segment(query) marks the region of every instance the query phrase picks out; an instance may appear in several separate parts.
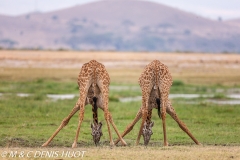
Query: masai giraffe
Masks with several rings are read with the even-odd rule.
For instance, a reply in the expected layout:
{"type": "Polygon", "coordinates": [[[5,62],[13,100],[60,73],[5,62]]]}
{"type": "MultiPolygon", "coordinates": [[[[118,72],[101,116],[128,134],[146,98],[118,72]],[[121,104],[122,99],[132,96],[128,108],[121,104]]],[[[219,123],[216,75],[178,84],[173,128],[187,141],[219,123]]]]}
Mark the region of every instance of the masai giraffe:
{"type": "MultiPolygon", "coordinates": [[[[166,126],[165,122],[166,112],[176,121],[181,129],[188,134],[193,141],[197,144],[201,144],[194,137],[190,132],[186,126],[178,117],[168,97],[171,85],[172,85],[172,78],[170,73],[166,65],[157,60],[155,60],[146,66],[139,79],[139,84],[141,88],[142,92],[142,105],[137,114],[133,122],[128,125],[122,135],[123,138],[127,134],[132,130],[134,126],[140,119],[142,116],[142,120],[140,128],[137,139],[136,144],[140,144],[139,143],[140,138],[142,134],[144,138],[144,144],[147,145],[151,136],[153,123],[151,120],[152,109],[154,108],[158,109],[158,114],[159,118],[162,118],[163,129],[164,139],[164,146],[168,145],[166,133],[166,126]]],[[[119,142],[119,138],[115,143],[116,144],[119,142]]]]}
{"type": "MultiPolygon", "coordinates": [[[[72,148],[76,148],[81,125],[84,117],[84,112],[85,106],[90,103],[93,107],[93,113],[95,119],[94,121],[94,125],[91,125],[93,130],[92,135],[94,132],[94,130],[99,130],[99,127],[100,129],[102,125],[101,123],[97,124],[98,123],[97,119],[97,115],[96,115],[98,107],[102,109],[104,112],[105,119],[107,123],[108,131],[110,139],[110,145],[113,146],[114,144],[113,139],[112,141],[112,136],[109,123],[111,123],[114,129],[117,134],[123,145],[126,145],[126,142],[123,140],[114,123],[111,115],[108,109],[108,101],[110,78],[103,64],[100,63],[94,60],[91,60],[91,61],[83,65],[80,71],[78,78],[78,83],[80,94],[79,98],[75,106],[72,110],[70,114],[64,119],[63,120],[59,127],[53,134],[42,146],[47,146],[63,127],[67,125],[72,116],[79,110],[80,110],[79,117],[79,121],[78,125],[75,139],[72,145],[72,148]]],[[[98,135],[100,134],[102,133],[98,133],[98,135]]]]}

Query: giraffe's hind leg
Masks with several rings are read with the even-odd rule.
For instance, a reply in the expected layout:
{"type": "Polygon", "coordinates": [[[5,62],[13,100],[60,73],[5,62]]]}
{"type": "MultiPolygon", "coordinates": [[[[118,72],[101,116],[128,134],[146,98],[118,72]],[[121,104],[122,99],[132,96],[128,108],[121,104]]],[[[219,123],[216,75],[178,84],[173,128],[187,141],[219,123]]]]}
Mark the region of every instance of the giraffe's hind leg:
{"type": "Polygon", "coordinates": [[[198,141],[191,133],[188,129],[186,125],[179,119],[173,107],[172,106],[171,102],[168,100],[167,107],[167,113],[177,122],[179,126],[184,132],[188,134],[188,135],[196,144],[200,145],[200,143],[198,141]]]}
{"type": "Polygon", "coordinates": [[[77,102],[75,106],[72,110],[70,114],[65,118],[64,118],[62,122],[58,128],[53,134],[42,146],[44,147],[48,145],[52,140],[59,132],[61,129],[67,125],[69,121],[72,117],[79,109],[79,102],[77,102]]]}
{"type": "Polygon", "coordinates": [[[161,99],[161,103],[162,111],[161,115],[163,128],[164,140],[164,146],[168,146],[167,138],[166,127],[166,103],[164,99],[161,99]]]}
{"type": "MultiPolygon", "coordinates": [[[[126,135],[132,130],[134,126],[140,119],[142,115],[141,110],[142,109],[140,109],[137,114],[132,123],[131,123],[127,126],[125,130],[121,136],[122,136],[122,138],[126,135]]],[[[115,142],[116,145],[120,140],[120,138],[118,138],[115,142]]]]}

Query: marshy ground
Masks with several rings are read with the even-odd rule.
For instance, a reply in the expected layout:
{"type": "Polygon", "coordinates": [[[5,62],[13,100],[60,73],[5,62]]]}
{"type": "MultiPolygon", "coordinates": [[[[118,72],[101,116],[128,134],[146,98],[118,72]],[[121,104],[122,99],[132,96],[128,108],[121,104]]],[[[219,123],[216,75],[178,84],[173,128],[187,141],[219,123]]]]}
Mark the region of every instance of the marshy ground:
{"type": "MultiPolygon", "coordinates": [[[[107,52],[86,52],[64,51],[7,51],[1,50],[0,55],[0,97],[0,156],[3,152],[18,151],[32,152],[41,151],[86,151],[83,159],[207,159],[240,159],[240,116],[240,104],[219,104],[210,101],[225,101],[234,100],[229,94],[240,95],[240,55],[234,54],[166,53],[129,53],[107,52]],[[99,118],[103,123],[103,136],[99,147],[95,147],[92,140],[90,124],[92,120],[91,106],[86,107],[84,121],[82,125],[77,149],[72,150],[71,146],[76,132],[78,115],[73,116],[69,123],[53,140],[49,147],[45,148],[40,147],[51,135],[62,121],[70,112],[77,100],[77,96],[67,99],[53,100],[48,94],[60,95],[65,94],[71,94],[78,95],[77,78],[81,65],[92,59],[96,59],[105,65],[111,78],[109,109],[120,132],[133,120],[141,104],[140,100],[123,102],[121,98],[142,96],[137,82],[144,66],[154,59],[158,59],[168,65],[174,81],[170,94],[195,94],[203,96],[189,98],[183,97],[171,98],[175,109],[180,119],[184,122],[195,137],[201,142],[203,146],[196,146],[192,140],[182,131],[171,117],[167,115],[167,132],[169,147],[163,147],[163,138],[161,121],[157,115],[157,111],[153,110],[153,115],[152,119],[155,123],[151,140],[148,148],[142,147],[143,140],[140,141],[140,146],[134,146],[139,128],[139,122],[134,128],[124,139],[129,143],[127,147],[116,146],[111,150],[108,144],[109,139],[102,111],[99,109],[99,118]],[[19,96],[19,93],[30,94],[29,96],[19,96]],[[206,97],[202,95],[211,95],[211,97],[206,97]]],[[[72,159],[71,157],[43,157],[40,159],[72,159]]],[[[23,157],[20,159],[34,159],[34,157],[23,157]]],[[[8,157],[4,159],[17,159],[17,157],[8,157]]],[[[115,140],[117,135],[112,131],[115,140]]]]}

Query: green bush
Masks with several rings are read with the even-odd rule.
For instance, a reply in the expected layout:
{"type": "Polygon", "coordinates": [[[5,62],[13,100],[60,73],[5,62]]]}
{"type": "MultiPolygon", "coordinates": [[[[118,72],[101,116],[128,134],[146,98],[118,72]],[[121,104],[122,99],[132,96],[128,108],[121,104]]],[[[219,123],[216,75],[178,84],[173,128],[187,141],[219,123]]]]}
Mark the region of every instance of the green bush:
{"type": "Polygon", "coordinates": [[[185,83],[180,80],[174,80],[172,86],[183,86],[184,84],[185,83]]]}

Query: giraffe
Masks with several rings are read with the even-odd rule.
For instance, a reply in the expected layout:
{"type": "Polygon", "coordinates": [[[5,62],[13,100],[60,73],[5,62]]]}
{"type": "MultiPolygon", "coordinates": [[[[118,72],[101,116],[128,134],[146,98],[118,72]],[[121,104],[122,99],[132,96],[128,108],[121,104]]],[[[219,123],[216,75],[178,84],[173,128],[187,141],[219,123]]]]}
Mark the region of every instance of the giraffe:
{"type": "MultiPolygon", "coordinates": [[[[139,84],[141,88],[142,92],[142,105],[137,113],[136,117],[134,119],[126,128],[122,135],[122,138],[131,131],[136,123],[142,118],[142,122],[141,123],[140,128],[136,142],[136,145],[138,145],[142,134],[144,138],[144,144],[147,145],[151,136],[152,132],[153,122],[151,122],[152,109],[155,108],[158,110],[158,115],[160,119],[162,119],[163,130],[164,140],[164,146],[168,146],[166,131],[166,126],[165,122],[166,114],[167,113],[176,121],[181,129],[188,134],[188,135],[196,144],[201,145],[197,140],[191,133],[188,129],[186,125],[179,119],[168,97],[171,85],[172,85],[172,78],[167,66],[162,63],[158,60],[155,60],[146,66],[139,79],[139,84]]],[[[119,143],[119,139],[115,141],[115,144],[119,143]]]]}
{"type": "MultiPolygon", "coordinates": [[[[103,109],[105,119],[107,124],[110,141],[110,147],[114,146],[114,142],[113,142],[110,128],[110,124],[112,125],[123,145],[127,145],[121,136],[117,129],[116,125],[114,124],[112,116],[108,109],[108,100],[109,90],[110,78],[106,69],[104,65],[100,63],[95,60],[91,60],[91,61],[83,65],[80,71],[78,78],[78,84],[80,93],[79,98],[76,103],[70,114],[65,118],[63,120],[60,125],[50,138],[41,146],[47,146],[63,127],[67,125],[72,116],[80,109],[79,116],[79,120],[75,138],[71,148],[76,148],[79,135],[80,129],[84,116],[84,109],[87,104],[90,104],[94,107],[92,108],[93,112],[94,124],[91,124],[92,128],[92,134],[94,138],[93,134],[95,130],[100,130],[102,125],[101,122],[98,125],[97,114],[97,108],[103,109]]],[[[95,135],[102,135],[99,132],[95,135]]]]}
{"type": "Polygon", "coordinates": [[[97,97],[94,97],[93,94],[94,93],[92,89],[91,91],[92,88],[91,88],[88,90],[92,92],[89,93],[87,94],[90,95],[92,93],[92,96],[90,96],[94,98],[92,98],[93,102],[92,108],[93,116],[93,121],[94,119],[93,123],[91,123],[92,134],[91,135],[93,136],[93,140],[96,146],[99,144],[100,139],[103,134],[102,133],[102,122],[98,123],[98,114],[97,110],[98,112],[97,103],[97,97]]]}

